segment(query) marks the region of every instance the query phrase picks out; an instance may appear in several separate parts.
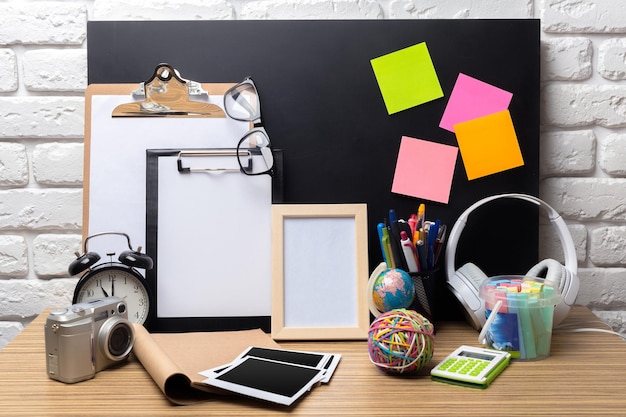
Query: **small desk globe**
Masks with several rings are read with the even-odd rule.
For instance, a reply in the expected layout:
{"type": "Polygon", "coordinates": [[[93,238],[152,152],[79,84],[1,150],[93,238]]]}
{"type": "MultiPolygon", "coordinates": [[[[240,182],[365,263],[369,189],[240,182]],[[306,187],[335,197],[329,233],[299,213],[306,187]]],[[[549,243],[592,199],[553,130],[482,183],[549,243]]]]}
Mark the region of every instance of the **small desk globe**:
{"type": "Polygon", "coordinates": [[[372,293],[372,298],[377,309],[382,312],[387,312],[396,309],[408,308],[412,303],[415,293],[414,285],[412,279],[408,273],[400,269],[394,268],[383,270],[374,281],[372,293]]]}

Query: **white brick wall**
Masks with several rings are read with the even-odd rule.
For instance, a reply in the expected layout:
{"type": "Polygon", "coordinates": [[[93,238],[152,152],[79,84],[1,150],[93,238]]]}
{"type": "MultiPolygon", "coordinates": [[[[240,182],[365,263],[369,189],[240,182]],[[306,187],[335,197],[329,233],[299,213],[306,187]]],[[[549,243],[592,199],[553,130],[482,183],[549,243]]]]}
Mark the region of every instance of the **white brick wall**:
{"type": "MultiPolygon", "coordinates": [[[[501,0],[494,2],[471,0],[152,0],[137,2],[116,0],[11,0],[3,1],[0,16],[0,349],[46,306],[69,304],[76,279],[67,277],[66,267],[81,248],[82,194],[82,149],[84,114],[83,91],[86,85],[87,20],[154,19],[168,20],[283,19],[542,18],[542,72],[541,197],[556,208],[566,220],[576,244],[582,288],[577,302],[589,306],[618,331],[626,333],[626,94],[626,7],[618,0],[501,0]]],[[[550,227],[541,227],[540,251],[544,257],[562,258],[559,243],[550,227]]]]}

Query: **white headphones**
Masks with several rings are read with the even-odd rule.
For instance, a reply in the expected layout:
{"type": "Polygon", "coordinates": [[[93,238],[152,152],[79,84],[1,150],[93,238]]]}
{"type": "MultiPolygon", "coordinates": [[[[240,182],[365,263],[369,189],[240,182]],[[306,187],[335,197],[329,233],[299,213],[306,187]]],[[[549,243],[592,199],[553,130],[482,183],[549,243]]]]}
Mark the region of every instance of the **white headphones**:
{"type": "Polygon", "coordinates": [[[485,323],[486,315],[484,304],[479,297],[479,287],[488,277],[475,264],[467,263],[455,271],[455,260],[457,245],[462,231],[467,223],[468,216],[476,209],[484,204],[500,198],[511,198],[527,201],[537,205],[546,211],[551,222],[556,228],[564,251],[565,267],[553,259],[547,259],[540,262],[529,270],[526,275],[536,277],[545,278],[545,282],[550,284],[561,292],[561,301],[555,308],[553,324],[558,325],[565,318],[576,299],[579,289],[579,279],[577,275],[577,260],[573,240],[563,219],[552,207],[538,198],[529,195],[512,193],[492,196],[483,199],[473,204],[461,214],[451,230],[448,240],[445,257],[447,281],[449,289],[463,305],[468,322],[479,331],[485,323]]]}

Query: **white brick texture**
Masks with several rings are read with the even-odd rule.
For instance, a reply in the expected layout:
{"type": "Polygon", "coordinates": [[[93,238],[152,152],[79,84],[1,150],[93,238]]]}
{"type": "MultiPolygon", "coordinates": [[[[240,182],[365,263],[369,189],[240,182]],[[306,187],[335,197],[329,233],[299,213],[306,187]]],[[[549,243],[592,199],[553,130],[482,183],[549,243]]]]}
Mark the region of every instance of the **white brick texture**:
{"type": "Polygon", "coordinates": [[[575,176],[590,174],[595,170],[596,139],[593,130],[582,130],[580,131],[551,131],[542,133],[540,141],[540,172],[542,177],[551,176],[558,176],[562,175],[575,176]]]}
{"type": "Polygon", "coordinates": [[[594,125],[610,128],[617,128],[626,127],[626,86],[619,85],[569,84],[549,84],[542,91],[543,124],[550,126],[565,127],[580,127],[594,125]]]}
{"type": "Polygon", "coordinates": [[[93,19],[98,20],[226,20],[235,18],[234,8],[228,1],[222,0],[150,0],[138,2],[131,2],[123,0],[94,1],[93,19]]]}
{"type": "Polygon", "coordinates": [[[35,273],[39,278],[68,277],[68,267],[71,262],[76,259],[75,252],[82,253],[82,236],[79,234],[74,235],[60,234],[39,234],[33,240],[33,261],[35,273]]]}
{"type": "Polygon", "coordinates": [[[590,260],[594,265],[607,267],[612,266],[626,266],[626,226],[612,226],[610,227],[602,227],[591,230],[590,237],[590,247],[589,256],[590,260]]]}
{"type": "Polygon", "coordinates": [[[566,37],[562,38],[547,39],[542,42],[542,79],[547,80],[566,80],[570,81],[585,80],[591,77],[592,73],[592,66],[593,46],[590,39],[582,37],[566,37]]]}
{"type": "Polygon", "coordinates": [[[259,1],[251,1],[244,4],[241,10],[239,18],[244,19],[313,19],[317,16],[323,16],[327,19],[379,19],[383,17],[382,10],[378,2],[371,0],[335,0],[331,1],[323,0],[288,0],[266,1],[261,0],[259,1]]]}
{"type": "Polygon", "coordinates": [[[84,4],[60,1],[53,2],[49,1],[6,1],[2,3],[0,18],[0,45],[23,44],[34,44],[81,45],[86,38],[87,9],[84,4]]]}
{"type": "Polygon", "coordinates": [[[69,186],[82,184],[83,170],[83,143],[64,143],[54,142],[37,145],[34,149],[32,158],[33,172],[36,182],[42,185],[56,186],[65,185],[69,186]]]}
{"type": "Polygon", "coordinates": [[[28,268],[27,245],[24,237],[12,235],[0,235],[0,275],[6,277],[24,277],[28,272],[28,268]]]}
{"type": "Polygon", "coordinates": [[[541,182],[541,198],[559,212],[563,217],[580,221],[608,221],[623,222],[626,218],[626,196],[624,192],[626,185],[626,179],[600,178],[549,178],[541,182]]]}
{"type": "Polygon", "coordinates": [[[69,97],[65,96],[53,97],[48,96],[30,97],[0,97],[0,138],[50,137],[73,138],[82,138],[84,134],[84,97],[69,97]]]}
{"type": "Polygon", "coordinates": [[[626,134],[611,133],[607,135],[601,145],[600,150],[599,164],[602,170],[609,175],[621,177],[626,177],[626,134]]]}
{"type": "Polygon", "coordinates": [[[622,80],[626,79],[626,38],[615,38],[604,41],[599,45],[598,64],[598,71],[601,76],[609,80],[622,80]]]}
{"type": "Polygon", "coordinates": [[[396,19],[422,19],[453,18],[457,19],[468,18],[533,18],[533,0],[501,0],[490,2],[485,1],[467,0],[448,1],[434,0],[416,1],[418,0],[391,0],[389,7],[389,18],[396,19]]]}
{"type": "Polygon", "coordinates": [[[16,91],[18,87],[18,77],[17,60],[15,52],[11,49],[5,48],[0,48],[0,93],[16,91]]]}
{"type": "Polygon", "coordinates": [[[77,278],[60,278],[52,280],[34,280],[28,279],[24,280],[20,279],[0,280],[0,317],[5,317],[8,319],[16,319],[31,318],[41,313],[45,308],[52,307],[63,307],[71,305],[74,288],[77,282],[77,278]]]}
{"type": "Polygon", "coordinates": [[[543,6],[541,15],[543,28],[546,32],[559,33],[626,33],[626,20],[623,18],[626,13],[625,5],[622,1],[610,0],[543,0],[543,6]]]}
{"type": "Polygon", "coordinates": [[[25,52],[23,56],[24,82],[27,89],[31,91],[68,91],[83,92],[87,85],[87,51],[84,49],[70,49],[66,50],[48,49],[40,49],[25,52]]]}
{"type": "Polygon", "coordinates": [[[20,143],[12,143],[8,142],[4,143],[0,142],[0,187],[22,186],[27,184],[29,179],[28,158],[26,148],[26,146],[20,143]]]}
{"type": "Polygon", "coordinates": [[[0,214],[0,231],[24,229],[33,230],[79,230],[81,226],[82,204],[82,189],[52,189],[26,189],[0,190],[0,214]]]}

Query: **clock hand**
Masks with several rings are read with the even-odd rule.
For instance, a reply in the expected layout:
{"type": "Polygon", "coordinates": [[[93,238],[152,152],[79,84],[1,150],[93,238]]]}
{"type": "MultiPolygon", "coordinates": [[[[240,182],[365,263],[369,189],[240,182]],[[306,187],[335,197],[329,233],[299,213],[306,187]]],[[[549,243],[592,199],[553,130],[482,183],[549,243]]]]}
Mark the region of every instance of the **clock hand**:
{"type": "Polygon", "coordinates": [[[103,287],[100,287],[105,297],[109,297],[109,296],[106,291],[105,291],[103,287]]]}
{"type": "Polygon", "coordinates": [[[112,294],[110,295],[114,296],[115,294],[115,290],[114,286],[115,282],[115,279],[113,279],[112,282],[112,294]]]}

